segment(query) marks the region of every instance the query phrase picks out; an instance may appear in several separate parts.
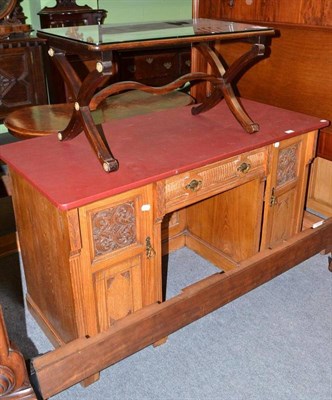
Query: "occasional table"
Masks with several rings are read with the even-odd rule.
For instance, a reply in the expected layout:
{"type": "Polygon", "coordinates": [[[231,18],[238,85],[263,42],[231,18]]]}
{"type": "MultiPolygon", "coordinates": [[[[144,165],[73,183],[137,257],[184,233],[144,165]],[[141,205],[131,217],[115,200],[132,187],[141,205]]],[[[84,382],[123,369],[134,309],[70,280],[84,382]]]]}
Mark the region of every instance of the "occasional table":
{"type": "Polygon", "coordinates": [[[233,115],[247,132],[252,133],[259,131],[259,125],[252,120],[236,97],[232,86],[235,80],[255,61],[264,56],[270,39],[276,32],[271,28],[233,22],[205,19],[194,19],[190,20],[127,24],[98,25],[47,29],[38,31],[38,36],[48,40],[49,52],[60,72],[74,101],[72,117],[66,129],[57,134],[61,141],[72,139],[84,131],[96,155],[106,172],[115,171],[119,166],[117,159],[103,138],[99,128],[95,125],[90,111],[96,108],[109,96],[126,90],[137,89],[156,94],[161,94],[178,89],[188,82],[195,83],[205,81],[209,82],[213,88],[212,94],[202,103],[192,108],[192,113],[196,115],[212,108],[224,98],[233,115]],[[113,53],[119,51],[180,46],[185,44],[191,44],[205,57],[211,68],[211,73],[192,72],[162,87],[152,87],[136,82],[118,82],[101,89],[108,79],[116,74],[118,66],[113,53]],[[252,44],[252,48],[238,59],[226,70],[218,56],[208,44],[216,41],[247,41],[252,44]],[[96,59],[96,69],[90,72],[82,82],[67,58],[66,54],[89,55],[96,59]]]}

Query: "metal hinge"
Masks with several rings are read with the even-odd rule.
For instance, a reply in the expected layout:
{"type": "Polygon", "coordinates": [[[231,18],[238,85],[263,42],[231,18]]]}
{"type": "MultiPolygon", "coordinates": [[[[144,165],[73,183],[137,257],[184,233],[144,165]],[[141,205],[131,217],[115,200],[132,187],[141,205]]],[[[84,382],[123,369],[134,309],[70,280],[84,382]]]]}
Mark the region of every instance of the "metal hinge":
{"type": "Polygon", "coordinates": [[[146,257],[149,259],[155,256],[156,255],[156,251],[154,249],[151,244],[151,239],[148,235],[148,237],[146,237],[146,257]]]}
{"type": "Polygon", "coordinates": [[[277,204],[278,203],[277,198],[275,195],[275,188],[272,188],[272,193],[270,199],[270,203],[269,201],[270,206],[273,206],[277,204]]]}

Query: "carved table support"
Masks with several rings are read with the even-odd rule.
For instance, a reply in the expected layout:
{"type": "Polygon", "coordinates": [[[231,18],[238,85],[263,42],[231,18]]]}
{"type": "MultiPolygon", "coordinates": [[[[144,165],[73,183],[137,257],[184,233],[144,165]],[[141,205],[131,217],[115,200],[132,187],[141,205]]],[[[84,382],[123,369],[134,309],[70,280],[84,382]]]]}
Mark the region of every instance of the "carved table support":
{"type": "Polygon", "coordinates": [[[107,172],[116,171],[119,166],[118,162],[114,157],[105,138],[101,127],[95,125],[91,113],[95,109],[110,95],[128,90],[139,90],[154,94],[165,94],[180,88],[188,82],[195,84],[202,81],[209,81],[213,89],[211,96],[205,98],[202,104],[192,108],[192,114],[196,115],[209,110],[215,106],[224,98],[231,112],[246,132],[251,133],[259,131],[259,125],[251,120],[236,96],[232,86],[236,78],[246,70],[250,64],[254,63],[265,55],[265,45],[260,42],[265,39],[258,36],[250,50],[240,57],[226,70],[223,66],[216,52],[207,43],[192,43],[199,51],[211,66],[212,74],[196,72],[187,74],[164,86],[154,87],[131,81],[112,83],[102,90],[98,90],[117,70],[117,66],[113,59],[113,51],[109,50],[98,52],[101,61],[97,61],[95,70],[91,71],[82,82],[67,59],[64,52],[51,47],[49,53],[62,76],[74,100],[74,106],[71,118],[67,127],[58,134],[59,140],[70,140],[84,131],[91,146],[103,168],[107,172]]]}

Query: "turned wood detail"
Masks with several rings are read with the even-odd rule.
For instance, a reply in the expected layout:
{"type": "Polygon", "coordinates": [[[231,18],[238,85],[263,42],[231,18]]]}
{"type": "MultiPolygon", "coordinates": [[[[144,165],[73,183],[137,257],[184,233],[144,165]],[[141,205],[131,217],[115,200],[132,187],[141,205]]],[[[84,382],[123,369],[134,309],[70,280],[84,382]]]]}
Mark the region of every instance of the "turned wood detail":
{"type": "Polygon", "coordinates": [[[30,385],[24,359],[21,353],[13,347],[9,340],[5,324],[1,306],[0,307],[0,398],[7,399],[36,399],[34,392],[30,385]]]}
{"type": "Polygon", "coordinates": [[[83,6],[77,5],[76,0],[56,0],[56,5],[52,7],[45,7],[44,11],[45,10],[50,11],[70,11],[75,10],[73,11],[82,10],[89,10],[93,9],[90,6],[86,5],[83,6]]]}
{"type": "Polygon", "coordinates": [[[280,150],[278,159],[277,180],[277,186],[281,186],[288,182],[292,181],[297,177],[297,173],[298,157],[297,157],[299,145],[298,143],[284,149],[280,150]]]}
{"type": "Polygon", "coordinates": [[[92,224],[93,234],[94,252],[96,256],[98,256],[112,252],[126,247],[136,242],[136,227],[135,206],[133,201],[132,201],[97,212],[92,215],[92,224]]]}

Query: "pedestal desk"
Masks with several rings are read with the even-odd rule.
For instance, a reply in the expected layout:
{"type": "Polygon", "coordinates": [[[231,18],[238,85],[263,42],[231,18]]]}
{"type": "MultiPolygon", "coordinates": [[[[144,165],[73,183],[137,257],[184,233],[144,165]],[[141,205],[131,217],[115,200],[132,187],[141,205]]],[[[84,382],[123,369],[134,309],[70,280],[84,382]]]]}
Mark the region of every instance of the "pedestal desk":
{"type": "Polygon", "coordinates": [[[188,106],[104,123],[103,128],[108,142],[117,154],[119,169],[108,175],[103,171],[85,136],[81,134],[71,141],[59,142],[55,135],[24,141],[0,147],[0,158],[8,163],[13,184],[13,200],[27,284],[27,301],[31,311],[50,339],[59,348],[33,360],[42,394],[45,398],[77,382],[92,376],[102,369],[148,345],[161,343],[167,335],[234,299],[322,250],[332,251],[332,221],[327,219],[315,229],[302,229],[306,188],[310,164],[314,157],[317,130],[327,125],[327,121],[258,103],[243,100],[243,105],[260,124],[260,132],[246,134],[223,102],[204,114],[193,116],[188,106]],[[187,287],[178,295],[165,301],[162,289],[162,255],[186,245],[216,265],[220,272],[187,287]]]}

